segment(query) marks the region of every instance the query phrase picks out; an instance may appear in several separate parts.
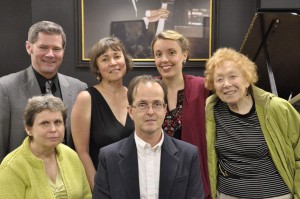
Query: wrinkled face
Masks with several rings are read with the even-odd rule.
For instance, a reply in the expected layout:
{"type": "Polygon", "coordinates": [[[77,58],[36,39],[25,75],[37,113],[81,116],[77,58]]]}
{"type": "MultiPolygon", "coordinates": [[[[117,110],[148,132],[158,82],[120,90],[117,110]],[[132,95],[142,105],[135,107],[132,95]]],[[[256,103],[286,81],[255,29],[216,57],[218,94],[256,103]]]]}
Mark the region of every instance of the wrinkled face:
{"type": "Polygon", "coordinates": [[[157,67],[158,71],[162,77],[163,78],[172,78],[178,76],[182,76],[182,69],[183,65],[182,64],[187,58],[187,52],[182,52],[182,50],[180,46],[177,41],[171,40],[158,39],[153,46],[153,49],[156,67],[157,67]]]}
{"type": "Polygon", "coordinates": [[[235,62],[231,61],[225,61],[220,65],[215,68],[214,79],[214,85],[216,92],[216,93],[222,101],[227,103],[228,104],[237,104],[241,102],[245,97],[247,93],[247,89],[250,85],[250,83],[246,81],[242,72],[238,67],[235,62]]]}
{"type": "Polygon", "coordinates": [[[161,109],[157,109],[159,104],[164,104],[164,92],[161,86],[157,83],[153,83],[149,82],[145,83],[141,82],[137,87],[134,95],[134,99],[132,105],[128,109],[129,114],[134,122],[135,126],[135,130],[137,134],[141,137],[144,135],[155,135],[161,136],[162,126],[166,112],[166,106],[164,105],[161,109]],[[138,110],[137,106],[143,107],[141,106],[149,106],[150,107],[144,110],[138,110]]]}
{"type": "Polygon", "coordinates": [[[31,57],[32,66],[33,66],[35,70],[43,76],[49,79],[53,77],[57,73],[58,69],[61,64],[63,59],[64,51],[62,44],[62,36],[58,34],[48,34],[40,32],[38,35],[38,38],[36,42],[32,44],[27,41],[26,44],[26,49],[28,53],[31,57]]]}
{"type": "Polygon", "coordinates": [[[43,149],[41,150],[53,149],[60,143],[63,141],[65,130],[65,125],[64,125],[62,113],[60,111],[56,112],[54,112],[47,110],[42,111],[42,112],[35,114],[35,118],[32,127],[26,127],[26,131],[29,136],[32,136],[32,139],[30,145],[34,146],[34,148],[43,149]]]}
{"type": "Polygon", "coordinates": [[[98,57],[96,61],[97,61],[98,68],[100,73],[102,77],[102,81],[114,81],[122,79],[122,78],[126,73],[126,64],[124,56],[122,52],[123,51],[113,51],[112,49],[108,49],[105,53],[98,57]]]}

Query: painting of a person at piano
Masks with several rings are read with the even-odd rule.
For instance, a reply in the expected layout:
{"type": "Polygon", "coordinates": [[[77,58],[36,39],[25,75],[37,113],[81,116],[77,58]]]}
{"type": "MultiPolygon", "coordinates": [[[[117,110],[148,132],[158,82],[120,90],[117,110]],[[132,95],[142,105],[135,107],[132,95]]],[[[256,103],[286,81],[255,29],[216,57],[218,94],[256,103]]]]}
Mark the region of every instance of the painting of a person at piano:
{"type": "MultiPolygon", "coordinates": [[[[125,28],[128,26],[133,26],[128,23],[123,25],[126,31],[119,31],[114,33],[114,35],[122,39],[130,55],[134,58],[149,58],[152,56],[150,46],[151,40],[162,31],[167,30],[176,30],[184,35],[188,34],[195,39],[204,35],[199,31],[203,25],[203,15],[202,11],[205,12],[209,9],[201,9],[201,6],[207,6],[207,3],[199,3],[199,1],[191,0],[132,0],[133,13],[135,14],[135,19],[144,21],[144,26],[137,31],[137,28],[125,28]],[[188,13],[198,13],[193,15],[193,19],[189,20],[188,13]],[[125,32],[127,36],[122,36],[123,32],[125,32]]],[[[205,44],[197,47],[197,53],[194,57],[209,54],[205,52],[200,55],[199,50],[207,47],[206,42],[205,44]]],[[[192,58],[195,50],[192,48],[191,57],[192,58]]],[[[137,23],[134,26],[139,28],[140,24],[137,23]]]]}
{"type": "Polygon", "coordinates": [[[257,87],[255,84],[258,80],[257,67],[248,57],[230,48],[219,48],[206,63],[205,78],[205,86],[215,93],[206,99],[206,131],[208,166],[210,185],[212,195],[212,199],[232,198],[236,199],[241,198],[268,198],[285,199],[300,198],[300,115],[289,102],[257,87]]]}
{"type": "Polygon", "coordinates": [[[208,15],[209,4],[208,0],[204,1],[194,0],[132,0],[132,5],[135,11],[136,18],[140,20],[141,16],[145,23],[146,29],[148,28],[149,23],[153,22],[157,22],[156,29],[156,35],[165,30],[170,29],[174,30],[176,26],[193,25],[191,26],[203,26],[203,17],[208,15]],[[192,16],[193,20],[188,17],[192,16]]]}

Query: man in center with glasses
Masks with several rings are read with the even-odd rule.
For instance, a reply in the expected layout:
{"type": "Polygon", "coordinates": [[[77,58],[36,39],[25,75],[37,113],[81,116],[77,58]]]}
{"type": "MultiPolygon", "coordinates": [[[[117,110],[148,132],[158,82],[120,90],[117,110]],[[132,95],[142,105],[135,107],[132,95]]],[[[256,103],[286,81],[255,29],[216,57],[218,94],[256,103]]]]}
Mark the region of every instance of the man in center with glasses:
{"type": "Polygon", "coordinates": [[[129,104],[128,109],[129,114],[135,125],[135,131],[129,137],[108,146],[100,149],[98,169],[95,178],[95,185],[93,195],[94,199],[102,198],[121,199],[169,199],[193,198],[198,199],[204,198],[204,194],[200,171],[200,165],[197,147],[185,142],[173,138],[164,133],[162,129],[162,125],[166,112],[167,90],[160,80],[148,75],[144,75],[133,78],[128,87],[128,100],[129,104]]]}

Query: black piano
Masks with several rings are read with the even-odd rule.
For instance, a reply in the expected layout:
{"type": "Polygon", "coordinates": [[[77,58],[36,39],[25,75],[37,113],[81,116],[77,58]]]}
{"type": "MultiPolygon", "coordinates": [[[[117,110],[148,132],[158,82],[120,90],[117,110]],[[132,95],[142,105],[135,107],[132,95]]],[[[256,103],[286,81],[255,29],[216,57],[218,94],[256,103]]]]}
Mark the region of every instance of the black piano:
{"type": "Polygon", "coordinates": [[[269,91],[280,97],[289,100],[295,106],[298,111],[300,110],[300,9],[258,9],[258,10],[254,17],[242,44],[240,50],[240,52],[246,55],[255,62],[258,68],[259,81],[258,81],[257,85],[265,90],[269,91]]]}

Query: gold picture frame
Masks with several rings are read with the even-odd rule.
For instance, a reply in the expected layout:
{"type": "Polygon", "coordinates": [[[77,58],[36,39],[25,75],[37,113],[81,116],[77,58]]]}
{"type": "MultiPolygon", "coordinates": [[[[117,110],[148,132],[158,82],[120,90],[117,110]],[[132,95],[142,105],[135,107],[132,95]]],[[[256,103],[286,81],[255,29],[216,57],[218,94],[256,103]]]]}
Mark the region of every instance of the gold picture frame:
{"type": "Polygon", "coordinates": [[[150,22],[147,26],[144,20],[146,16],[150,11],[159,9],[167,4],[167,9],[170,9],[168,17],[165,21],[165,29],[173,29],[181,33],[189,39],[191,48],[189,56],[189,61],[205,61],[211,56],[212,46],[212,0],[138,0],[134,6],[132,0],[80,0],[78,8],[80,15],[78,22],[79,49],[77,52],[80,63],[88,62],[89,58],[88,53],[93,44],[105,36],[114,35],[118,37],[122,40],[127,51],[133,58],[133,62],[144,62],[153,61],[151,53],[151,42],[157,31],[160,22],[150,22]]]}

